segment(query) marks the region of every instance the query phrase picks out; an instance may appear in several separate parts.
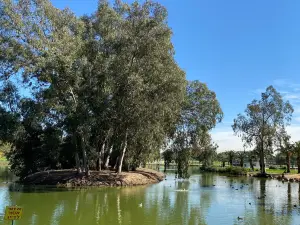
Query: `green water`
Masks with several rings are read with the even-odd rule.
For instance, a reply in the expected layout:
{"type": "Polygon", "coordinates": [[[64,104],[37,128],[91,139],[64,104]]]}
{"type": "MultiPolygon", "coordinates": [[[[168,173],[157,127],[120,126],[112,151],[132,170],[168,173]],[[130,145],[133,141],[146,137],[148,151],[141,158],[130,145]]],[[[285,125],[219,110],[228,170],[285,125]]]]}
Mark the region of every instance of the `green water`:
{"type": "Polygon", "coordinates": [[[214,174],[199,173],[197,167],[192,170],[193,175],[187,180],[174,180],[174,174],[169,172],[166,180],[158,184],[140,187],[117,188],[99,188],[79,190],[74,190],[28,187],[19,186],[6,182],[14,178],[5,171],[0,170],[0,224],[11,224],[3,220],[3,212],[6,205],[16,204],[24,208],[23,216],[21,220],[15,222],[16,225],[89,225],[97,224],[112,225],[149,225],[214,224],[280,224],[284,225],[291,224],[300,224],[300,185],[296,183],[282,183],[276,180],[269,180],[243,177],[239,178],[222,176],[214,174]],[[178,192],[177,189],[187,189],[187,192],[178,192]],[[259,199],[257,198],[266,194],[265,198],[259,199]],[[237,220],[241,216],[244,220],[237,220]]]}

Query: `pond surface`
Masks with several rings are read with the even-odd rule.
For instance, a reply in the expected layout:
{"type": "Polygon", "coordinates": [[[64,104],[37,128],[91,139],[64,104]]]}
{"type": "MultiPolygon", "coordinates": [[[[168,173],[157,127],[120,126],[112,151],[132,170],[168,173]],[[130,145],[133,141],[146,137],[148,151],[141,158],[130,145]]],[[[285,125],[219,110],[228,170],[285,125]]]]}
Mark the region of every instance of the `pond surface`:
{"type": "Polygon", "coordinates": [[[146,186],[119,188],[98,188],[66,191],[65,189],[41,188],[32,187],[26,188],[7,182],[14,178],[6,171],[0,169],[0,224],[11,224],[3,220],[4,206],[15,204],[24,208],[23,216],[21,220],[15,222],[15,225],[92,225],[100,224],[107,225],[178,225],[185,224],[189,225],[206,224],[265,224],[280,224],[284,225],[293,224],[300,224],[300,185],[296,183],[283,183],[276,180],[270,180],[246,177],[229,177],[208,173],[199,173],[197,167],[191,168],[192,176],[187,180],[175,180],[171,170],[168,174],[166,180],[158,184],[146,186]],[[244,218],[240,221],[238,217],[244,218]],[[188,191],[178,191],[184,189],[188,191]]]}

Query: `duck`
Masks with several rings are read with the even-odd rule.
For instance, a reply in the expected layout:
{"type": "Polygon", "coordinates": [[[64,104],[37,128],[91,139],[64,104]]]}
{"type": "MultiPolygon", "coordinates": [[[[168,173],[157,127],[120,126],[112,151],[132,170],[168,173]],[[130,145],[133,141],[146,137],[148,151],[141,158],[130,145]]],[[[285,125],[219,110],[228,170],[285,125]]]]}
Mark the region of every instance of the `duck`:
{"type": "Polygon", "coordinates": [[[251,203],[248,204],[251,205],[251,203]]]}
{"type": "Polygon", "coordinates": [[[237,220],[238,219],[239,220],[243,220],[243,218],[238,216],[237,220]]]}

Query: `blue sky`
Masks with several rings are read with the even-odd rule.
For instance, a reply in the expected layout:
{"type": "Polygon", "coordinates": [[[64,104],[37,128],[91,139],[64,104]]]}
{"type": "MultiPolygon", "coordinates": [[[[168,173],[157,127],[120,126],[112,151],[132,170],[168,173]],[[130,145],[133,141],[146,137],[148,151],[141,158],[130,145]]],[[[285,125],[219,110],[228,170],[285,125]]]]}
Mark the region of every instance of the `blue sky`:
{"type": "MultiPolygon", "coordinates": [[[[223,123],[219,124],[212,132],[213,139],[219,146],[219,151],[230,149],[243,149],[241,141],[233,135],[231,125],[234,118],[238,113],[243,112],[247,104],[254,98],[259,98],[260,92],[268,86],[273,85],[283,94],[284,98],[291,101],[295,109],[294,118],[288,130],[294,140],[300,140],[300,25],[300,1],[294,0],[287,1],[277,0],[253,0],[249,1],[233,0],[188,0],[184,1],[176,0],[157,0],[168,9],[168,22],[173,31],[173,42],[175,49],[177,62],[186,73],[189,80],[197,79],[208,84],[209,88],[215,91],[225,115],[223,123]]],[[[68,7],[78,15],[89,14],[97,8],[97,0],[52,0],[53,4],[59,8],[68,7]]],[[[128,0],[123,2],[133,2],[128,0]]]]}

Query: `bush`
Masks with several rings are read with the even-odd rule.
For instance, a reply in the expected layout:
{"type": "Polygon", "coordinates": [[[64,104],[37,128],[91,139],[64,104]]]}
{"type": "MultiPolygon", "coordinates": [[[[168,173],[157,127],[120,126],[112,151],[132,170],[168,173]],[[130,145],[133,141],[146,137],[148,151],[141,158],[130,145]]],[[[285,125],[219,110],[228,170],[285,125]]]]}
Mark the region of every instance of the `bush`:
{"type": "Polygon", "coordinates": [[[275,166],[269,166],[269,169],[279,169],[275,166]]]}
{"type": "Polygon", "coordinates": [[[249,170],[249,169],[241,167],[233,167],[229,166],[231,167],[219,167],[221,168],[215,167],[201,167],[200,170],[208,172],[212,172],[225,173],[233,175],[246,175],[249,170]]]}

